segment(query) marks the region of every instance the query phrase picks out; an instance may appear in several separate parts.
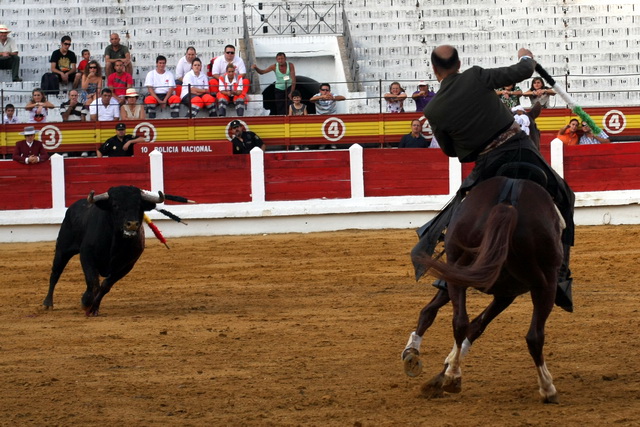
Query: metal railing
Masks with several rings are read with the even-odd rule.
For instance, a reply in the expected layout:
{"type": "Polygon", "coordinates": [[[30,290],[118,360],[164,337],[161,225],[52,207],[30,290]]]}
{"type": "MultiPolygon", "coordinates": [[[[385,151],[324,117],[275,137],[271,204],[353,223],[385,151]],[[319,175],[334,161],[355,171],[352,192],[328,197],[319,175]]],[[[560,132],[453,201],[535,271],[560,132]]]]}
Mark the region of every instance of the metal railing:
{"type": "Polygon", "coordinates": [[[323,34],[342,34],[342,19],[340,9],[342,2],[316,2],[304,3],[274,2],[262,2],[255,4],[247,4],[243,0],[244,16],[246,25],[250,36],[270,35],[323,34]]]}

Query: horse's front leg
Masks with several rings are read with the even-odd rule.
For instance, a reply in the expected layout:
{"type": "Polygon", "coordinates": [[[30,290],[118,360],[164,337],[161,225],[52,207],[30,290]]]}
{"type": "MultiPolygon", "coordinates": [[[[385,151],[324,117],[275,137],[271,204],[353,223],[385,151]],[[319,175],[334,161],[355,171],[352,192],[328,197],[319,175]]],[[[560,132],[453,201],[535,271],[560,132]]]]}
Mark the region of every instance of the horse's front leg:
{"type": "Polygon", "coordinates": [[[449,295],[451,299],[453,307],[453,327],[455,343],[451,352],[445,361],[446,368],[444,376],[443,390],[452,393],[459,393],[461,390],[461,370],[462,350],[463,344],[466,339],[469,323],[469,319],[466,307],[466,288],[462,288],[449,284],[449,295]]]}
{"type": "Polygon", "coordinates": [[[431,301],[422,309],[420,313],[416,330],[412,332],[406,345],[402,353],[402,359],[404,366],[405,373],[411,377],[416,377],[422,372],[422,362],[420,358],[420,348],[423,336],[426,331],[432,324],[435,319],[440,308],[447,304],[450,300],[448,292],[440,289],[431,301]]]}
{"type": "MultiPolygon", "coordinates": [[[[538,377],[539,391],[544,403],[558,403],[557,391],[553,383],[553,378],[548,370],[544,359],[543,350],[545,338],[545,327],[546,321],[553,308],[554,295],[553,291],[548,290],[544,291],[534,288],[531,292],[534,308],[530,328],[526,336],[526,341],[531,355],[535,364],[538,377]]],[[[553,278],[549,287],[555,290],[555,278],[553,278]]]]}

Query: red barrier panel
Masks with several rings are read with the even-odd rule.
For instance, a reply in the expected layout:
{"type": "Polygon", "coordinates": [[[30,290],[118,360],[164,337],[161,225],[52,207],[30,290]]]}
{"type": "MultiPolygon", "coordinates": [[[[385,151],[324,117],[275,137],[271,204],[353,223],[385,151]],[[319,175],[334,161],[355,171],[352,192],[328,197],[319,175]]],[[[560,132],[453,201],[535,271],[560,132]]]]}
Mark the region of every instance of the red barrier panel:
{"type": "Polygon", "coordinates": [[[350,170],[350,163],[349,152],[345,150],[328,150],[319,152],[265,153],[265,185],[267,201],[302,200],[321,198],[331,199],[351,197],[350,170]]]}
{"type": "Polygon", "coordinates": [[[195,156],[163,156],[164,181],[165,193],[182,196],[200,203],[234,203],[251,201],[251,180],[250,155],[201,155],[195,156]]]}
{"type": "Polygon", "coordinates": [[[150,169],[148,156],[141,157],[86,158],[66,159],[64,163],[65,171],[65,202],[67,206],[80,199],[88,197],[89,191],[93,190],[98,194],[107,191],[111,186],[132,185],[144,189],[150,190],[150,169]]]}
{"type": "Polygon", "coordinates": [[[29,209],[52,209],[51,172],[51,165],[49,161],[32,165],[25,165],[11,160],[0,161],[0,210],[29,209]]]}
{"type": "Polygon", "coordinates": [[[384,196],[449,194],[449,160],[439,149],[367,149],[363,151],[364,173],[364,191],[366,197],[384,196]]]}
{"type": "Polygon", "coordinates": [[[624,144],[608,144],[568,146],[564,146],[564,177],[575,192],[596,191],[627,190],[640,189],[640,143],[626,143],[624,144]]]}

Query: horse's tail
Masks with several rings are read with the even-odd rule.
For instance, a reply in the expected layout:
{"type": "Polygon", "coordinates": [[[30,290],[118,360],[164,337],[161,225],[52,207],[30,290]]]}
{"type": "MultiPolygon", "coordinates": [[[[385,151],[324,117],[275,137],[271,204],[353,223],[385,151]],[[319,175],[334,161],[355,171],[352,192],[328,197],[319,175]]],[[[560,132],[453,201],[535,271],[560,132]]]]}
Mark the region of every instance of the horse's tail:
{"type": "Polygon", "coordinates": [[[470,258],[464,256],[459,258],[459,262],[455,264],[450,264],[425,256],[422,261],[427,269],[432,269],[435,275],[452,284],[459,286],[472,286],[483,291],[489,290],[497,280],[508,257],[510,245],[518,219],[517,209],[509,204],[501,203],[494,206],[490,212],[486,223],[484,227],[484,231],[480,245],[476,248],[462,248],[474,257],[472,264],[465,265],[460,263],[466,261],[470,258]]]}

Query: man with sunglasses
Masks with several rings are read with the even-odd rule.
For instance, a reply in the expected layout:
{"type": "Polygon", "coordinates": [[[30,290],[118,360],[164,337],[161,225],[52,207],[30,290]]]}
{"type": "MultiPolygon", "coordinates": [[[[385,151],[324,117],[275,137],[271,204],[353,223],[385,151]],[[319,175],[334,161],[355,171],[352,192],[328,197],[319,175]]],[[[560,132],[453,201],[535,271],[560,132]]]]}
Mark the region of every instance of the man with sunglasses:
{"type": "Polygon", "coordinates": [[[61,42],[61,47],[53,52],[50,58],[50,69],[52,73],[56,74],[60,82],[65,84],[75,81],[77,58],[74,52],[70,50],[71,42],[71,37],[67,35],[62,37],[61,42]]]}
{"type": "Polygon", "coordinates": [[[243,60],[237,52],[234,45],[230,44],[226,45],[222,55],[213,59],[210,64],[212,68],[208,74],[211,78],[209,81],[210,92],[215,96],[219,89],[219,80],[224,78],[227,72],[227,64],[232,63],[235,67],[235,76],[238,81],[242,83],[243,87],[249,87],[249,80],[245,78],[246,72],[246,67],[243,60]]]}
{"type": "Polygon", "coordinates": [[[611,142],[608,136],[603,130],[597,135],[594,134],[592,129],[586,122],[582,122],[581,127],[583,134],[579,140],[578,145],[604,144],[611,142]]]}

